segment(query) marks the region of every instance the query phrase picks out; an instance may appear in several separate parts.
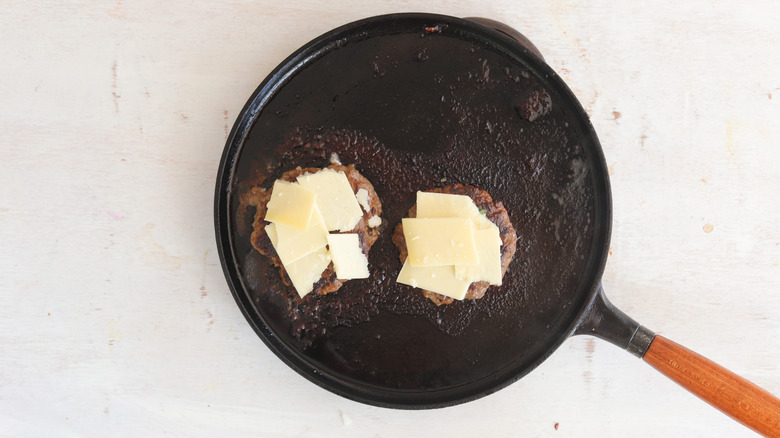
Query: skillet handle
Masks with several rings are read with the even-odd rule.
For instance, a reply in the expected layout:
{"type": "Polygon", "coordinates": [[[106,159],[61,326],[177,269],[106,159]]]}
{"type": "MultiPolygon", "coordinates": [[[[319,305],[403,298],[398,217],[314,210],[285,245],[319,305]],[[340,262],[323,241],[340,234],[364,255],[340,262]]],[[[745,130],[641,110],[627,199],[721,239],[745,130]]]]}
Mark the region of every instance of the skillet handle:
{"type": "Polygon", "coordinates": [[[744,425],[765,436],[780,437],[780,400],[761,388],[700,355],[660,335],[656,335],[643,357],[644,361],[692,393],[744,425]]]}

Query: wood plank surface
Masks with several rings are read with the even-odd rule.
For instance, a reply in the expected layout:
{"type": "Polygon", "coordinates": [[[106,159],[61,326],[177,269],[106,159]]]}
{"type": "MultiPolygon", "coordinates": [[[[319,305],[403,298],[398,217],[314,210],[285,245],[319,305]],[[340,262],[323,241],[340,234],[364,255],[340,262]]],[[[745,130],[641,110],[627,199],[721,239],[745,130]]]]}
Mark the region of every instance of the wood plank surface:
{"type": "Polygon", "coordinates": [[[602,283],[611,301],[642,324],[698,352],[775,394],[780,394],[780,92],[780,3],[769,0],[660,2],[491,1],[363,2],[353,0],[164,2],[119,0],[108,2],[2,2],[0,9],[0,296],[0,437],[180,436],[184,437],[479,436],[567,437],[754,436],[752,432],[692,396],[636,358],[593,337],[573,337],[531,374],[498,393],[465,405],[433,411],[397,411],[366,406],[337,397],[303,379],[274,356],[249,327],[234,302],[219,265],[212,222],[213,188],[224,141],[239,111],[262,79],[291,52],[323,32],[356,19],[390,12],[421,11],[492,18],[516,28],[531,39],[584,105],[602,142],[610,173],[614,210],[611,254],[602,283]]]}

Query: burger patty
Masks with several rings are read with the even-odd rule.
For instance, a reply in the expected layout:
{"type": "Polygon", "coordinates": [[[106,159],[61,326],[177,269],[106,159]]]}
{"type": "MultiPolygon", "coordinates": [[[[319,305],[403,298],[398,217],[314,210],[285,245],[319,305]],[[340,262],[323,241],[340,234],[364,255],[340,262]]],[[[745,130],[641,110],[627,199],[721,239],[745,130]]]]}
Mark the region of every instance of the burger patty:
{"type": "MultiPolygon", "coordinates": [[[[426,192],[462,195],[469,196],[480,210],[485,210],[486,217],[492,222],[498,226],[502,242],[501,251],[501,272],[503,277],[516,251],[517,236],[506,210],[501,202],[494,202],[489,193],[472,186],[456,184],[441,188],[431,189],[426,192]]],[[[398,249],[401,262],[404,263],[408,255],[407,247],[405,242],[402,223],[399,223],[393,233],[392,240],[398,249]]],[[[470,284],[465,299],[477,299],[482,298],[490,285],[488,282],[481,281],[470,284]]],[[[452,303],[455,299],[427,290],[422,290],[423,295],[437,305],[448,304],[452,303]]],[[[409,209],[408,218],[416,218],[416,204],[409,209]]]]}
{"type": "MultiPolygon", "coordinates": [[[[248,205],[252,205],[256,207],[250,240],[253,247],[261,254],[269,258],[279,269],[282,280],[288,286],[293,287],[292,283],[265,230],[267,206],[272,194],[272,188],[264,188],[257,186],[251,188],[241,200],[248,205]]],[[[345,166],[340,164],[333,164],[326,167],[338,171],[344,172],[355,194],[361,188],[368,192],[368,212],[362,205],[363,215],[356,225],[354,229],[348,232],[358,234],[362,251],[368,257],[370,248],[378,238],[379,232],[377,228],[369,227],[368,220],[374,216],[382,216],[382,206],[372,184],[355,169],[354,165],[345,166]]],[[[342,287],[344,281],[337,279],[333,264],[331,262],[315,285],[310,295],[324,295],[335,291],[342,287]]],[[[317,173],[321,168],[304,168],[298,167],[282,174],[279,179],[295,183],[297,177],[306,173],[317,173]]]]}

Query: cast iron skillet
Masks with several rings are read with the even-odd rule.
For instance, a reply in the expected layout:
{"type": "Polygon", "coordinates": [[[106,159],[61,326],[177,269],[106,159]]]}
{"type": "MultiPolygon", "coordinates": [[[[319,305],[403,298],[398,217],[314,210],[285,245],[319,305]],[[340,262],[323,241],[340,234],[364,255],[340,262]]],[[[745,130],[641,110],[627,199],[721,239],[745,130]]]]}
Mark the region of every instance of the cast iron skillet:
{"type": "Polygon", "coordinates": [[[437,408],[473,400],[502,388],[530,372],[571,335],[586,334],[600,337],[640,357],[703,399],[762,434],[780,434],[780,400],[704,358],[646,329],[610,304],[599,284],[610,245],[611,203],[606,167],[600,144],[582,107],[529,41],[510,28],[494,21],[423,14],[397,14],[366,19],[340,27],[308,43],[279,65],[256,90],[237,119],[224,150],[216,186],[215,225],[222,266],[236,302],[258,335],[283,361],[309,380],[344,397],[378,406],[398,408],[437,408]],[[241,206],[241,198],[254,183],[268,187],[282,172],[298,166],[325,166],[332,151],[372,181],[384,205],[382,232],[370,255],[371,279],[348,281],[341,290],[297,307],[276,270],[249,245],[251,217],[241,206]],[[490,289],[483,299],[436,307],[416,292],[394,282],[401,265],[389,235],[414,201],[415,191],[457,183],[475,185],[505,204],[518,234],[518,250],[501,287],[490,289]],[[304,322],[312,314],[332,323],[304,322]]]}

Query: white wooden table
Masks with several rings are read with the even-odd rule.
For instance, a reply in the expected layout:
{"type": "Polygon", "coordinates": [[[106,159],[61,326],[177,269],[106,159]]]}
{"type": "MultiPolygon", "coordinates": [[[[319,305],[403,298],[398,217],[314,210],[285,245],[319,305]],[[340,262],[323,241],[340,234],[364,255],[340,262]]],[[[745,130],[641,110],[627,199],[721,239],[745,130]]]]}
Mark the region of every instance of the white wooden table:
{"type": "Polygon", "coordinates": [[[389,12],[418,11],[493,18],[525,32],[585,106],[600,137],[610,169],[614,206],[612,252],[603,281],[610,300],[643,324],[711,358],[774,393],[780,394],[780,111],[780,4],[773,1],[663,1],[644,6],[628,2],[412,1],[375,4],[353,0],[290,2],[166,2],[122,0],[115,2],[3,2],[0,14],[0,437],[141,436],[232,437],[405,436],[752,436],[751,432],[696,399],[629,354],[595,338],[573,337],[531,374],[498,393],[468,404],[435,411],[397,411],[366,406],[337,397],[306,381],[277,359],[250,329],[233,300],[219,266],[212,223],[213,186],[224,142],[241,106],[266,74],[292,51],[327,30],[356,19],[389,12]]]}

